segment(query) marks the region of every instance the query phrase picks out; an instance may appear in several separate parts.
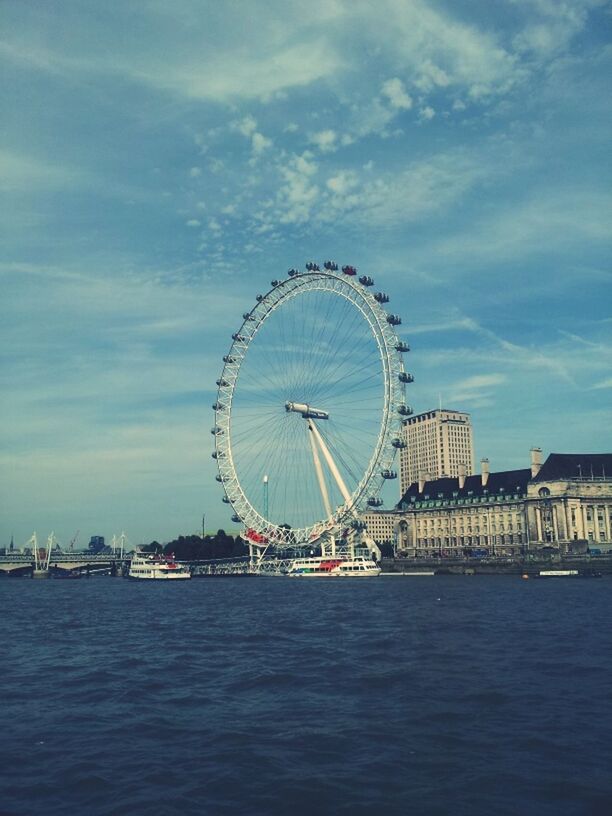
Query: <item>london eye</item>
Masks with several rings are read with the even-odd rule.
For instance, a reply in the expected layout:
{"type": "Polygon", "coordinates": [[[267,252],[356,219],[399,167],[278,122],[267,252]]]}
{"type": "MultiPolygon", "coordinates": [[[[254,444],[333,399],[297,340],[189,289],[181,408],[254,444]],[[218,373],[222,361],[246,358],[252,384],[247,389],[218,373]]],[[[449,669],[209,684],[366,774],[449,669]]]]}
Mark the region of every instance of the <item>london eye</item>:
{"type": "Polygon", "coordinates": [[[251,311],[245,312],[223,362],[215,404],[214,451],[224,502],[232,508],[233,520],[243,524],[248,538],[284,547],[314,542],[347,526],[359,527],[359,516],[368,508],[381,506],[380,492],[384,482],[398,478],[392,464],[397,450],[403,446],[402,421],[411,411],[405,400],[405,386],[413,377],[404,370],[403,355],[409,348],[395,333],[401,319],[383,308],[390,298],[376,289],[370,276],[358,276],[354,267],[327,262],[321,267],[311,261],[302,272],[292,268],[285,279],[273,280],[269,292],[257,296],[251,311]]]}

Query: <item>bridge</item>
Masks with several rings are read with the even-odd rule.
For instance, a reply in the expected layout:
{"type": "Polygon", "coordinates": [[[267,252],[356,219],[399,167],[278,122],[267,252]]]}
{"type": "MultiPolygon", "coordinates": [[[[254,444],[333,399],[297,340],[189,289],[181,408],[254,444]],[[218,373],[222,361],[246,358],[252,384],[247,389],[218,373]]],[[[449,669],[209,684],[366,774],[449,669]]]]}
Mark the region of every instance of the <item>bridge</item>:
{"type": "Polygon", "coordinates": [[[118,571],[131,560],[131,556],[116,554],[92,554],[85,552],[66,553],[54,551],[43,565],[37,566],[38,559],[33,554],[14,552],[0,557],[0,571],[5,573],[34,571],[47,572],[57,569],[68,571],[94,571],[115,566],[118,571]]]}
{"type": "Polygon", "coordinates": [[[32,577],[45,578],[58,570],[66,572],[99,571],[109,569],[120,574],[130,559],[125,552],[127,540],[126,534],[122,532],[120,537],[113,536],[111,551],[102,553],[62,551],[53,532],[49,535],[45,547],[39,547],[36,531],[21,550],[11,551],[0,556],[0,573],[14,574],[18,575],[31,573],[32,577]]]}

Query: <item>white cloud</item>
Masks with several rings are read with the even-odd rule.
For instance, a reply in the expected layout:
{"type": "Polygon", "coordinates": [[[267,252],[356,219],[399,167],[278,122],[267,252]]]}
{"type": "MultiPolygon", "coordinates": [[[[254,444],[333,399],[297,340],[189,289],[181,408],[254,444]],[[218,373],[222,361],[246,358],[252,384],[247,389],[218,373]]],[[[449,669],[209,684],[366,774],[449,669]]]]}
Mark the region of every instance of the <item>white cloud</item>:
{"type": "Polygon", "coordinates": [[[601,0],[557,0],[553,2],[549,0],[531,0],[527,3],[523,0],[514,0],[520,5],[528,5],[529,17],[524,27],[519,34],[514,37],[513,44],[518,52],[529,52],[532,56],[549,57],[568,45],[569,41],[584,27],[590,9],[601,4],[601,0]]]}
{"type": "Polygon", "coordinates": [[[310,138],[310,142],[316,145],[321,152],[334,152],[337,148],[337,135],[335,131],[330,129],[327,129],[322,131],[312,134],[310,138]]]}
{"type": "Polygon", "coordinates": [[[193,228],[198,227],[202,224],[201,223],[198,219],[191,219],[186,222],[186,226],[191,227],[193,228]]]}
{"type": "Polygon", "coordinates": [[[419,111],[419,119],[422,121],[429,121],[434,118],[435,114],[435,110],[430,106],[426,106],[419,111]]]}
{"type": "Polygon", "coordinates": [[[426,59],[420,66],[420,74],[414,83],[417,88],[425,93],[429,92],[436,87],[446,88],[450,83],[450,79],[446,72],[433,63],[430,59],[426,59]]]}
{"type": "Polygon", "coordinates": [[[246,137],[250,138],[257,128],[257,121],[250,115],[246,115],[243,119],[232,123],[232,128],[236,130],[246,137]]]}
{"type": "Polygon", "coordinates": [[[158,88],[194,98],[226,101],[234,97],[270,99],[281,90],[308,85],[338,72],[342,63],[339,56],[326,38],[273,49],[268,46],[264,38],[260,36],[251,52],[241,48],[219,50],[208,58],[200,53],[186,56],[177,52],[172,59],[161,62],[157,59],[133,59],[116,67],[136,80],[141,81],[158,88]]]}
{"type": "Polygon", "coordinates": [[[195,167],[191,167],[189,173],[190,177],[194,178],[198,178],[202,175],[202,171],[200,167],[194,166],[195,167]]]}
{"type": "Polygon", "coordinates": [[[455,86],[463,87],[468,95],[474,98],[482,98],[495,93],[504,93],[519,79],[520,72],[516,59],[502,47],[491,30],[486,31],[460,21],[451,14],[440,11],[424,0],[413,0],[409,3],[399,0],[387,0],[382,10],[379,5],[375,10],[380,20],[376,30],[377,39],[384,35],[387,51],[391,50],[397,60],[401,60],[406,75],[410,72],[416,74],[417,87],[424,89],[455,86]]]}
{"type": "Polygon", "coordinates": [[[468,390],[480,389],[482,388],[497,385],[506,382],[507,378],[504,374],[496,373],[495,374],[475,375],[464,379],[454,384],[455,389],[468,390]]]}
{"type": "Polygon", "coordinates": [[[31,156],[20,154],[13,151],[0,150],[0,190],[7,192],[22,190],[70,186],[92,180],[87,173],[72,168],[55,165],[46,160],[40,160],[31,156]]]}
{"type": "Polygon", "coordinates": [[[565,185],[560,188],[553,187],[542,189],[518,202],[512,202],[493,213],[482,216],[473,222],[471,229],[463,229],[460,233],[447,235],[428,248],[430,259],[434,253],[442,258],[457,257],[469,257],[474,264],[520,258],[544,251],[566,252],[567,248],[603,242],[612,240],[612,227],[608,214],[612,209],[612,195],[592,189],[569,188],[565,185]]]}
{"type": "Polygon", "coordinates": [[[412,99],[407,93],[403,84],[399,78],[393,78],[384,82],[382,87],[381,92],[389,101],[392,107],[399,110],[409,110],[412,106],[412,99]]]}
{"type": "Polygon", "coordinates": [[[252,135],[252,147],[254,155],[258,156],[273,145],[272,140],[266,137],[262,134],[258,132],[254,132],[252,135]]]}
{"type": "Polygon", "coordinates": [[[277,218],[280,223],[299,223],[309,219],[320,189],[312,180],[317,171],[318,167],[310,151],[306,151],[301,155],[294,155],[285,166],[281,168],[281,175],[284,181],[277,195],[277,218]]]}
{"type": "Polygon", "coordinates": [[[341,171],[341,172],[327,180],[326,184],[327,188],[337,195],[342,196],[353,190],[357,186],[358,182],[356,173],[351,171],[341,171]]]}
{"type": "Polygon", "coordinates": [[[422,220],[445,209],[477,184],[490,173],[491,169],[476,158],[458,150],[433,156],[430,160],[414,162],[403,168],[398,167],[393,174],[381,174],[372,180],[370,176],[359,192],[359,206],[353,213],[351,217],[369,225],[388,226],[422,220]]]}

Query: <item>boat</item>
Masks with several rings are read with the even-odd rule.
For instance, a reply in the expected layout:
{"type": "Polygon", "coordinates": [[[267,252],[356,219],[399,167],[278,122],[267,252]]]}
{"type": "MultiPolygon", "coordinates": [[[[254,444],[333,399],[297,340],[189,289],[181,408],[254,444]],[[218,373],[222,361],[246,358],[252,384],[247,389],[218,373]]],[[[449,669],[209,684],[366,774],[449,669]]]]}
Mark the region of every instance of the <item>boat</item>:
{"type": "Polygon", "coordinates": [[[187,566],[176,563],[173,555],[163,555],[151,553],[136,552],[131,561],[128,574],[128,578],[132,580],[181,580],[190,579],[191,575],[187,566]]]}
{"type": "Polygon", "coordinates": [[[363,557],[356,557],[349,559],[323,557],[293,559],[286,574],[290,577],[328,577],[332,578],[339,577],[376,577],[380,575],[381,569],[376,563],[363,557]]]}

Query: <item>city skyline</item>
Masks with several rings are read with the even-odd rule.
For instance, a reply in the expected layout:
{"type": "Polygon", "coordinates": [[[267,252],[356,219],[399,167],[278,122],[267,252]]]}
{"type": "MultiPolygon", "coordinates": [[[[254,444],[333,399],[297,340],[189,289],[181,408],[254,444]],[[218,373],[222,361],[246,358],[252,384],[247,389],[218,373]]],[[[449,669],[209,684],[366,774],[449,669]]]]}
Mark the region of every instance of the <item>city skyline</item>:
{"type": "Polygon", "coordinates": [[[530,447],[561,453],[609,451],[612,343],[610,309],[610,195],[609,6],[596,0],[496,4],[457,2],[312,3],[254,3],[239,14],[229,5],[160,2],[118,6],[108,15],[92,2],[63,4],[61,16],[50,4],[3,3],[0,48],[4,134],[0,143],[0,185],[3,199],[2,470],[0,546],[54,530],[65,545],[79,528],[83,538],[126,530],[134,544],[196,531],[204,511],[210,528],[234,529],[216,482],[210,433],[216,379],[243,312],[290,267],[331,258],[374,277],[402,318],[400,335],[412,348],[405,361],[416,381],[407,387],[408,401],[417,413],[433,410],[439,401],[472,415],[475,459],[490,458],[492,471],[522,467],[530,447]]]}

